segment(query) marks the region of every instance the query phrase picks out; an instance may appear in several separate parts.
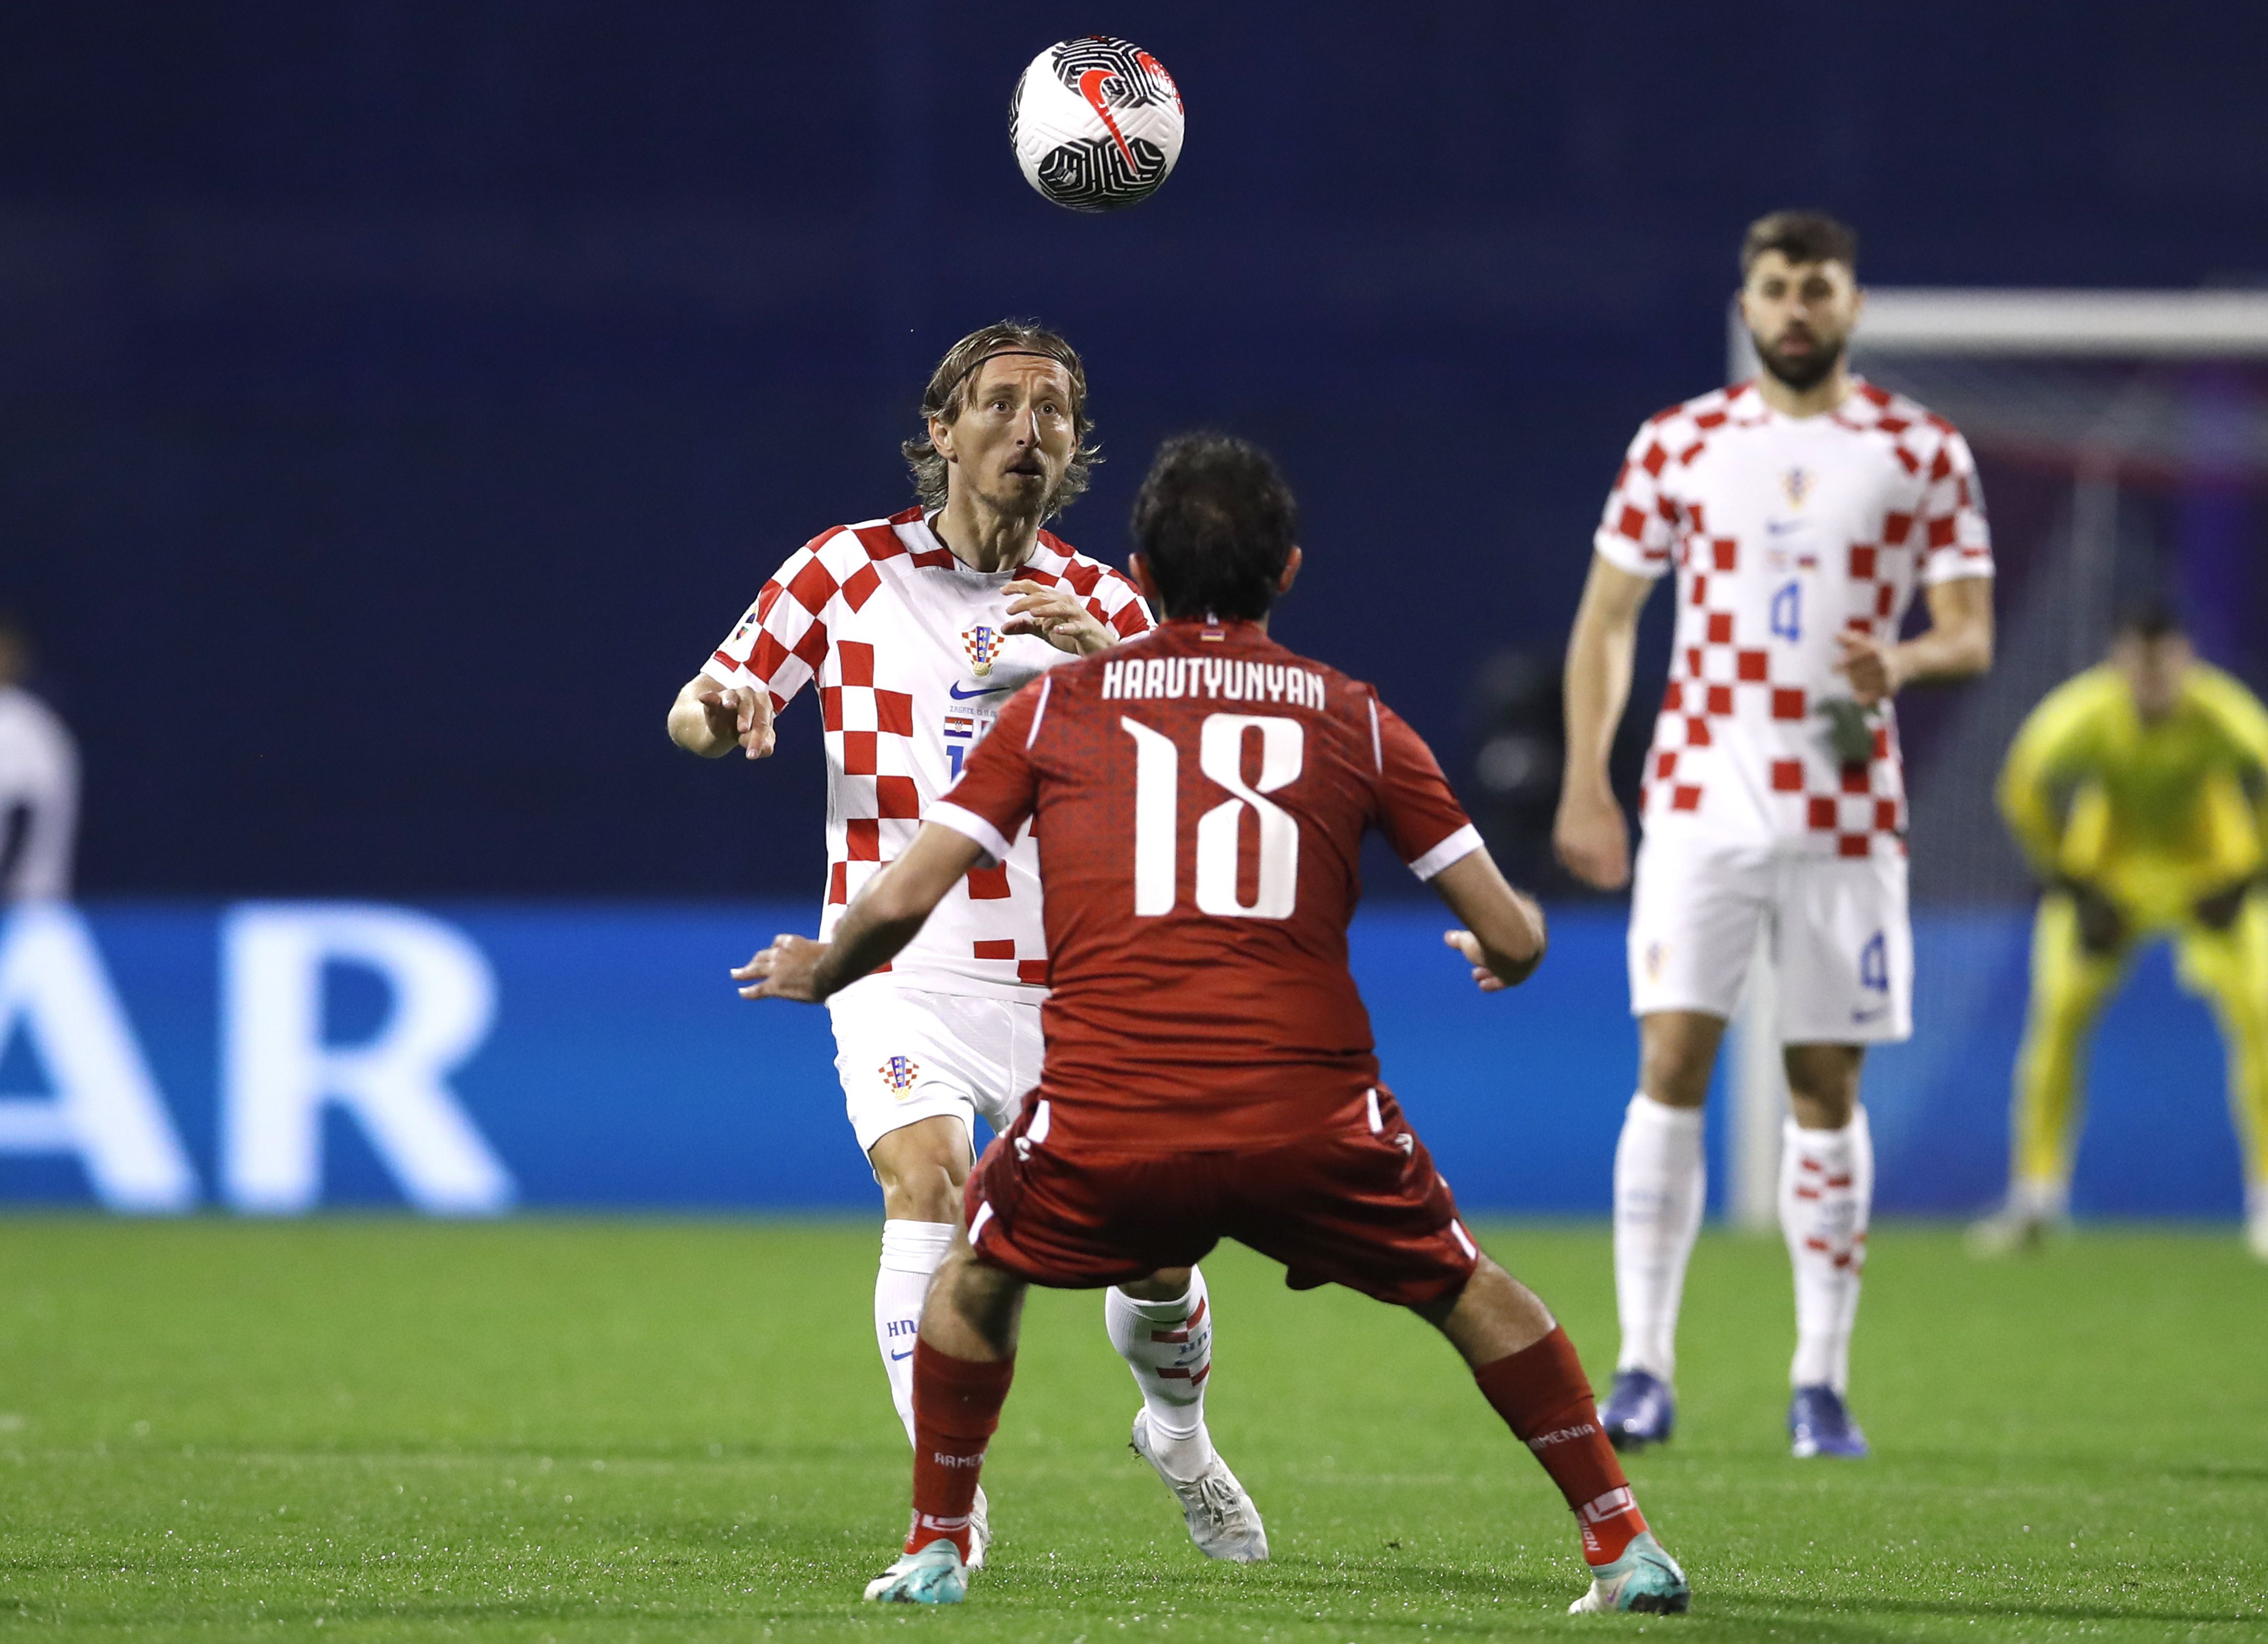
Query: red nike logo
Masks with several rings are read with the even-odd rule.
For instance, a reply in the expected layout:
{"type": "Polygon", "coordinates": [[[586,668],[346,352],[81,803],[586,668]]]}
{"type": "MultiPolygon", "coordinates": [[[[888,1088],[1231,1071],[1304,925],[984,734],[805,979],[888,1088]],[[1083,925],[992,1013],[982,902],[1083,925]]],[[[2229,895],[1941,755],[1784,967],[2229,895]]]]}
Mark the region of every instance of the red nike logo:
{"type": "Polygon", "coordinates": [[[1078,87],[1082,96],[1096,112],[1111,133],[1130,167],[1138,173],[1140,168],[1102,95],[1102,85],[1115,76],[1115,71],[1108,69],[1091,69],[1081,72],[1078,87]]]}

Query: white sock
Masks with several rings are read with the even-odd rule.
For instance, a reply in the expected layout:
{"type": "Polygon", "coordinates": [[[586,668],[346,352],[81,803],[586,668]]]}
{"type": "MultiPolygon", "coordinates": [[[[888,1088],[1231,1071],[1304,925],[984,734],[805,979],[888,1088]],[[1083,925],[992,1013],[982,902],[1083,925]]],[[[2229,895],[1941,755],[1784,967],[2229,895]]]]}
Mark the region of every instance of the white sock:
{"type": "Polygon", "coordinates": [[[2068,1181],[2057,1179],[2035,1179],[2019,1176],[2011,1183],[2010,1207],[2026,1216],[2041,1220],[2060,1220],[2068,1215],[2068,1181]]]}
{"type": "Polygon", "coordinates": [[[954,1224],[886,1219],[874,1299],[875,1335],[895,1406],[911,1443],[914,1431],[911,1357],[930,1279],[950,1248],[955,1231],[954,1224]]]}
{"type": "Polygon", "coordinates": [[[1806,1130],[1786,1120],[1779,1180],[1779,1209],[1794,1274],[1798,1344],[1790,1372],[1795,1387],[1827,1384],[1840,1395],[1847,1390],[1849,1348],[1860,1290],[1874,1175],[1872,1139],[1865,1110],[1859,1107],[1846,1127],[1837,1131],[1806,1130]]]}
{"type": "Polygon", "coordinates": [[[1204,1397],[1211,1363],[1212,1322],[1203,1274],[1192,1268],[1189,1288],[1182,1297],[1168,1301],[1138,1301],[1115,1286],[1106,1292],[1105,1321],[1109,1340],[1129,1367],[1143,1397],[1158,1459],[1170,1475],[1184,1482],[1197,1478],[1213,1460],[1212,1444],[1204,1419],[1204,1397]]]}
{"type": "Polygon", "coordinates": [[[1668,1382],[1675,1372],[1675,1338],[1685,1274],[1705,1208],[1706,1183],[1702,1110],[1671,1108],[1640,1093],[1629,1104],[1616,1154],[1614,1174],[1614,1257],[1622,1342],[1617,1370],[1643,1369],[1668,1382]]]}

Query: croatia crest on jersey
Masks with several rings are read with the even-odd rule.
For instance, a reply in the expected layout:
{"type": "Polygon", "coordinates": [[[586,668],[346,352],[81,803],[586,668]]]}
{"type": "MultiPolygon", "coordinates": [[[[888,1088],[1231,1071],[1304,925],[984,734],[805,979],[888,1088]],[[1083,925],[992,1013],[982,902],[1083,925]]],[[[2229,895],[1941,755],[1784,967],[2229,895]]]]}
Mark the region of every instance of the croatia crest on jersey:
{"type": "Polygon", "coordinates": [[[895,1055],[886,1060],[878,1071],[886,1084],[901,1098],[911,1092],[920,1070],[917,1063],[902,1055],[895,1055]]]}
{"type": "Polygon", "coordinates": [[[962,638],[965,650],[976,675],[980,678],[989,675],[999,653],[1001,637],[996,630],[987,625],[976,625],[963,631],[962,638]]]}

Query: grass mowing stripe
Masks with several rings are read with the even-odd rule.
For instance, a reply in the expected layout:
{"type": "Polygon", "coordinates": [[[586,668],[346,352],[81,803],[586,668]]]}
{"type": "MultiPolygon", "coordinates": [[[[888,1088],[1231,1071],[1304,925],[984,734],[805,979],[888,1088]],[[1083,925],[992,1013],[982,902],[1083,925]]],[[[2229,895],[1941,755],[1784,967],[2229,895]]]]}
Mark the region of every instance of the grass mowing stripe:
{"type": "MultiPolygon", "coordinates": [[[[101,1221],[0,1220],[0,1627],[24,1637],[661,1640],[868,1637],[904,1626],[1073,1644],[1152,1633],[1224,1640],[1561,1635],[1583,1577],[1565,1512],[1430,1331],[1344,1291],[1290,1294],[1268,1263],[1227,1249],[1206,1263],[1219,1320],[1211,1426],[1268,1518],[1275,1562],[1256,1570],[1212,1566],[1193,1552],[1167,1495],[1124,1443],[1137,1398],[1089,1294],[1034,1296],[1014,1393],[986,1473],[1002,1540],[963,1611],[909,1615],[855,1602],[903,1522],[907,1459],[874,1355],[869,1306],[877,1229],[866,1223],[101,1221]]],[[[1948,1231],[1890,1224],[1874,1237],[1852,1392],[1878,1452],[1868,1463],[1792,1463],[1781,1431],[1792,1328],[1786,1260],[1776,1242],[1712,1233],[1695,1257],[1683,1334],[1679,1440],[1631,1463],[1646,1512],[1695,1576],[1697,1613],[1671,1626],[1690,1638],[2255,1638],[2268,1631],[2268,1275],[2228,1235],[2132,1230],[2088,1234],[2021,1264],[1973,1264],[1948,1231]]],[[[1491,1248],[1550,1300],[1602,1381],[1615,1345],[1605,1230],[1525,1225],[1485,1229],[1491,1248]]]]}

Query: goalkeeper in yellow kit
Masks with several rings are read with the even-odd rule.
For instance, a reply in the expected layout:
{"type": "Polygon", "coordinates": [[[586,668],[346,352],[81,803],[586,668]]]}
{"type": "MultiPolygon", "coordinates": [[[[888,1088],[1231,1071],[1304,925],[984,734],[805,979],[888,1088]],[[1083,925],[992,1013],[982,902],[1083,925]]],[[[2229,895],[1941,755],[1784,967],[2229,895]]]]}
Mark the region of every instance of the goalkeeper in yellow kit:
{"type": "Polygon", "coordinates": [[[2029,1011],[2014,1076],[2011,1192],[2006,1209],[1971,1230],[1977,1249],[2004,1251],[2031,1242],[2064,1214],[2080,1120],[2081,1063],[2091,1030],[2139,947],[2160,935],[2175,940],[2181,984],[2209,1002],[2224,1036],[2232,1108],[2247,1176],[2249,1246],[2268,1261],[2268,709],[2236,679],[2198,661],[2171,616],[2152,608],[2122,623],[2108,660],[2051,692],[2021,727],[1999,781],[1999,806],[2045,888],[2035,925],[2029,1011]]]}

